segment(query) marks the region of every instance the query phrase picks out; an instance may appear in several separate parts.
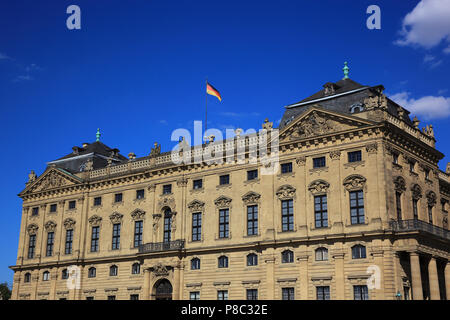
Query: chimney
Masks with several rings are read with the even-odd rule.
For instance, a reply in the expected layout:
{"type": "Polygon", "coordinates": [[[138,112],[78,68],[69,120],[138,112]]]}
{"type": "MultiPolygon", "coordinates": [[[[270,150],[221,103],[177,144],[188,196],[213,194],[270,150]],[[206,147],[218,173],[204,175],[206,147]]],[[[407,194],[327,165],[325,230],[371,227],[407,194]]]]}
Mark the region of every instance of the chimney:
{"type": "Polygon", "coordinates": [[[73,153],[73,154],[78,155],[79,153],[79,147],[76,146],[72,147],[73,153]]]}
{"type": "Polygon", "coordinates": [[[324,89],[324,95],[327,96],[334,95],[337,88],[336,84],[331,82],[327,82],[327,83],[323,85],[324,89]]]}

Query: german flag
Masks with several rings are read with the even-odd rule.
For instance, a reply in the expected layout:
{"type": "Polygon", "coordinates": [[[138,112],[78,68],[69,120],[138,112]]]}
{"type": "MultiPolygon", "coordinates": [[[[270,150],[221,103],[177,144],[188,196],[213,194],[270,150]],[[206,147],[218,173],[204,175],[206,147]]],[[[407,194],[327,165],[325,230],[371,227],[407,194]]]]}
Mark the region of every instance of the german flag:
{"type": "Polygon", "coordinates": [[[219,100],[220,102],[221,100],[221,96],[218,90],[213,87],[212,85],[207,82],[206,84],[207,86],[206,90],[207,94],[217,97],[219,100]]]}

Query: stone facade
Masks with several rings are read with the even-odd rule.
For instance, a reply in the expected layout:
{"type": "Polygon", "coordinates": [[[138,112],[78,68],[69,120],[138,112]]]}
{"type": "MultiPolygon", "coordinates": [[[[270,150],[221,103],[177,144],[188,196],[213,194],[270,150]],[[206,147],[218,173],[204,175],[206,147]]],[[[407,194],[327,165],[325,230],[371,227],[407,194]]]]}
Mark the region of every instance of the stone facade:
{"type": "MultiPolygon", "coordinates": [[[[378,87],[362,87],[355,95],[349,90],[345,99],[349,112],[342,112],[314,99],[294,107],[302,110],[298,112],[288,107],[289,122],[283,123],[279,136],[279,164],[291,163],[291,170],[248,180],[247,171],[262,169],[261,163],[251,163],[248,152],[243,151],[244,161],[235,163],[174,165],[169,153],[161,153],[161,146],[156,143],[149,156],[138,158],[132,153],[125,159],[113,148],[110,156],[95,158],[95,152],[83,154],[90,144],[74,150],[73,155],[51,163],[39,177],[32,173],[25,189],[20,195],[23,200],[22,220],[16,265],[11,267],[15,271],[12,299],[154,299],[161,298],[184,299],[216,299],[223,294],[230,299],[246,299],[251,292],[259,299],[315,299],[322,294],[332,299],[353,299],[360,296],[370,299],[448,299],[450,295],[450,236],[448,231],[449,173],[440,171],[437,163],[443,156],[435,147],[433,131],[423,131],[405,119],[405,110],[385,97],[378,87]],[[247,210],[250,205],[257,208],[257,229],[249,235],[247,210]],[[68,286],[65,271],[76,266],[79,277],[78,286],[68,286]],[[292,227],[283,224],[283,207],[291,203],[293,212],[292,227]],[[359,196],[359,215],[356,223],[352,218],[350,197],[359,196]],[[322,199],[322,224],[318,228],[314,205],[322,199]],[[221,215],[228,212],[228,237],[221,233],[221,215]],[[73,171],[74,164],[66,165],[73,158],[77,165],[87,158],[80,171],[73,171]],[[372,271],[376,273],[375,288],[367,287],[372,271]],[[256,265],[248,265],[248,254],[256,255],[256,265]],[[325,158],[324,166],[314,166],[315,158],[325,158]],[[227,257],[226,267],[219,268],[220,257],[227,257]],[[361,158],[351,159],[349,153],[360,151],[361,158]],[[193,227],[201,220],[201,231],[195,234],[193,227]],[[222,175],[229,175],[229,183],[220,184],[222,175]],[[192,268],[194,258],[200,259],[199,268],[192,268]],[[202,180],[201,187],[194,188],[194,180],[202,180]],[[140,234],[138,225],[142,225],[142,239],[135,243],[140,234]],[[120,227],[120,242],[116,239],[120,227]],[[49,233],[53,237],[49,248],[49,233]]],[[[234,150],[240,138],[248,145],[252,141],[244,136],[214,143],[234,150]]],[[[326,103],[343,97],[326,94],[326,103]]],[[[273,131],[266,121],[262,126],[273,131]]],[[[341,80],[335,87],[344,86],[341,80]]]]}

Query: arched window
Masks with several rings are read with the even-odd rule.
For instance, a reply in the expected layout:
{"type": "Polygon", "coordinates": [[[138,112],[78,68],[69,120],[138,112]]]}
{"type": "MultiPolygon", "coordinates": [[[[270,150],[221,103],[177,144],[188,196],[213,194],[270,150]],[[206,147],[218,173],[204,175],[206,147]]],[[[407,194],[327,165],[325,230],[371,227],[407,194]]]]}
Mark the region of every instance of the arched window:
{"type": "Polygon", "coordinates": [[[247,255],[247,266],[254,266],[258,265],[258,256],[256,254],[252,253],[247,255]]]}
{"type": "Polygon", "coordinates": [[[224,256],[222,256],[218,258],[218,267],[221,268],[228,268],[228,257],[224,256]]]}
{"type": "Polygon", "coordinates": [[[69,275],[68,271],[67,269],[63,269],[62,272],[62,279],[68,279],[69,275]]]}
{"type": "Polygon", "coordinates": [[[92,278],[96,277],[96,268],[94,267],[92,267],[88,269],[88,278],[92,278]]]}
{"type": "Polygon", "coordinates": [[[282,252],[282,263],[290,263],[294,262],[294,253],[290,250],[286,250],[282,252]]]}
{"type": "Polygon", "coordinates": [[[366,247],[362,245],[356,245],[352,247],[352,259],[361,259],[366,258],[366,247]]]}
{"type": "Polygon", "coordinates": [[[132,266],[132,274],[139,274],[140,272],[140,264],[138,263],[134,263],[132,266]]]}
{"type": "Polygon", "coordinates": [[[192,270],[196,270],[200,269],[200,259],[198,258],[193,258],[191,261],[191,268],[192,270]]]}
{"type": "Polygon", "coordinates": [[[29,283],[31,280],[31,275],[30,273],[26,273],[24,277],[24,281],[25,283],[29,283]]]}
{"type": "Polygon", "coordinates": [[[328,249],[323,247],[319,248],[318,247],[315,251],[315,257],[316,261],[327,261],[328,259],[328,249]]]}
{"type": "Polygon", "coordinates": [[[114,265],[110,267],[110,276],[117,276],[118,272],[118,267],[115,265],[114,265]]]}
{"type": "Polygon", "coordinates": [[[43,281],[48,281],[50,279],[50,275],[49,271],[44,271],[43,274],[43,281]]]}

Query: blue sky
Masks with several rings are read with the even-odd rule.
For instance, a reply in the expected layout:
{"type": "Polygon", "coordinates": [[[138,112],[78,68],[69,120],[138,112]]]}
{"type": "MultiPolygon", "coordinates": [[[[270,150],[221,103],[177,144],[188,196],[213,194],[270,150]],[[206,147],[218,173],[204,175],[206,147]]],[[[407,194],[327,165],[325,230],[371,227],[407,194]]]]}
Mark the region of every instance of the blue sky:
{"type": "Polygon", "coordinates": [[[266,117],[276,124],[283,115],[284,106],[298,101],[320,90],[325,82],[341,80],[343,61],[349,61],[350,78],[362,84],[372,85],[383,84],[388,95],[399,101],[422,120],[421,126],[432,122],[435,130],[438,149],[448,156],[439,163],[444,170],[450,154],[449,132],[450,98],[450,0],[376,1],[263,1],[259,0],[197,1],[104,0],[38,1],[0,1],[0,127],[2,150],[1,164],[2,172],[0,200],[3,206],[0,216],[0,281],[12,282],[12,273],[7,266],[15,265],[21,216],[21,199],[16,196],[24,188],[30,169],[41,175],[48,162],[69,153],[73,146],[94,141],[96,129],[101,128],[103,143],[119,148],[124,156],[133,151],[138,157],[148,154],[155,141],[161,143],[163,151],[171,150],[174,144],[169,137],[175,128],[192,128],[194,120],[204,120],[206,76],[221,93],[222,103],[210,95],[208,99],[208,128],[259,128],[266,117]],[[76,3],[81,9],[81,30],[68,30],[66,26],[66,7],[76,3]],[[377,4],[381,10],[381,30],[370,30],[366,28],[367,6],[377,4]]]}

